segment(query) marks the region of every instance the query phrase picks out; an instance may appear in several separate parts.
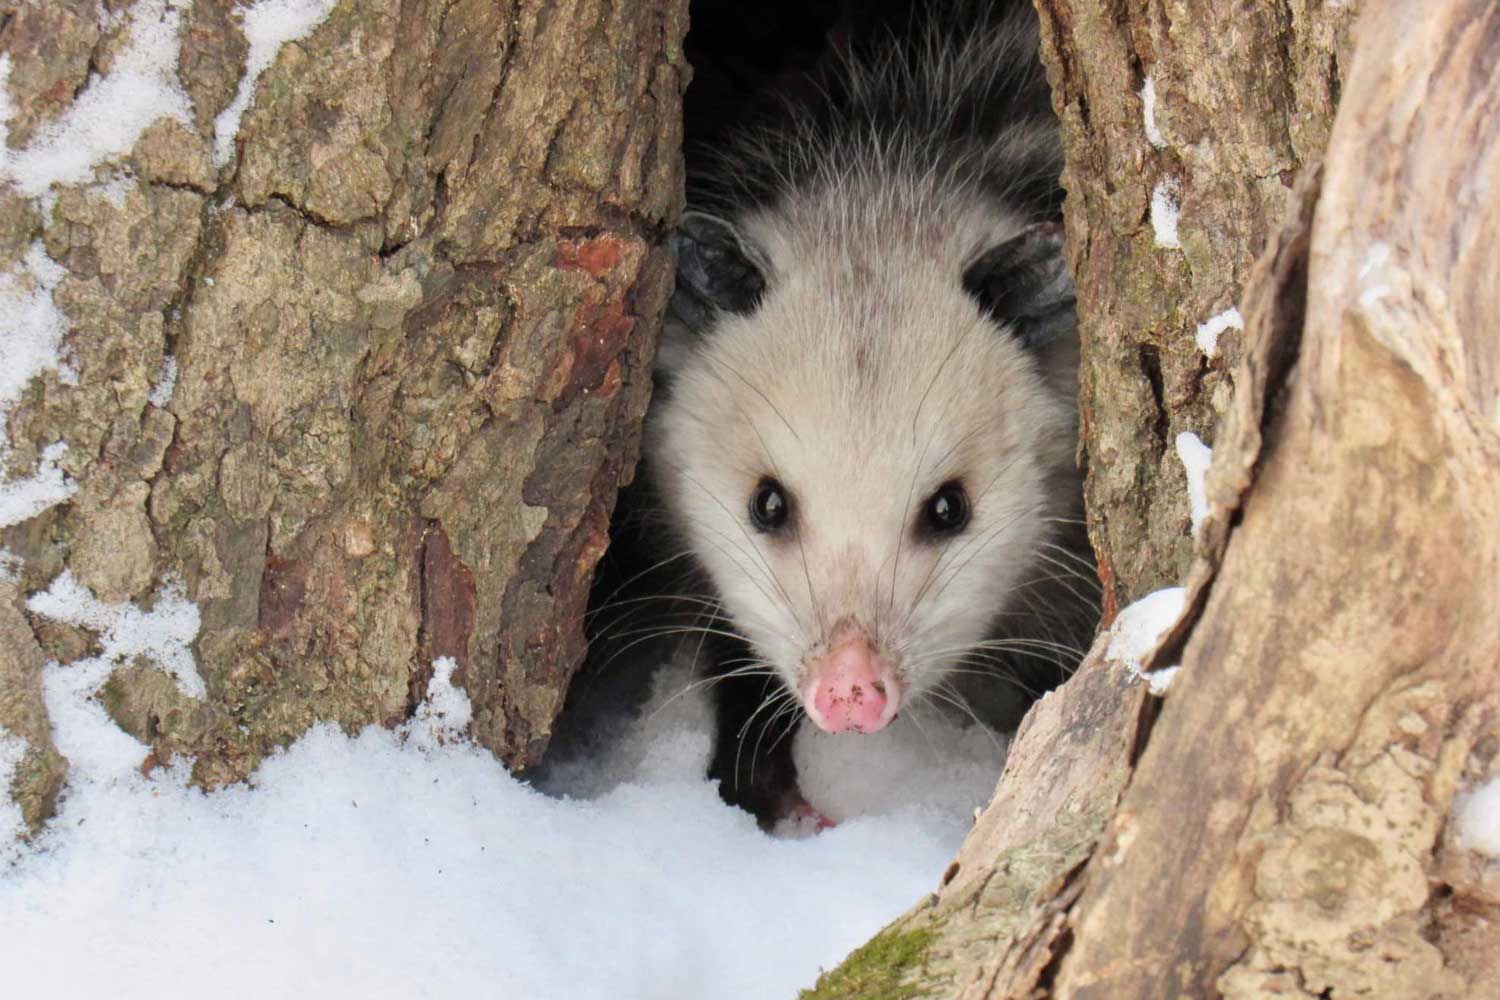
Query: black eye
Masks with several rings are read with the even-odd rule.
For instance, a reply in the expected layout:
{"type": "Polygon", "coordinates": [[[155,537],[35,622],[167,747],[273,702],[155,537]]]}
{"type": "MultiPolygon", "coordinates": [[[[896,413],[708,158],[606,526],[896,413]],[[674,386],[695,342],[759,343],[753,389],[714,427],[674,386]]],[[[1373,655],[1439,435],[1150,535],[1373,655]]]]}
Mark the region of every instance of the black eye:
{"type": "Polygon", "coordinates": [[[928,500],[923,513],[923,526],[930,534],[946,534],[959,532],[967,525],[970,515],[969,497],[960,482],[950,481],[942,485],[928,500]]]}
{"type": "Polygon", "coordinates": [[[760,531],[770,533],[781,529],[787,521],[789,510],[789,500],[781,484],[773,478],[763,478],[751,496],[749,503],[749,512],[754,526],[760,531]]]}

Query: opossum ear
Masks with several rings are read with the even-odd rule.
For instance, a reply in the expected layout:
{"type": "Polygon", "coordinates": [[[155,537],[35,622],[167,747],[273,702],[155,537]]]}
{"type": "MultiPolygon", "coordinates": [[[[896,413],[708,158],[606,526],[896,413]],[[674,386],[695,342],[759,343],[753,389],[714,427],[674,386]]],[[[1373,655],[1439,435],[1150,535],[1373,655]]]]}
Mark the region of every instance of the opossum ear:
{"type": "Polygon", "coordinates": [[[1038,347],[1071,330],[1075,324],[1075,289],[1063,258],[1062,227],[1054,222],[1032,226],[1020,234],[985,251],[963,274],[963,286],[995,321],[1013,328],[1025,348],[1038,347]]]}
{"type": "Polygon", "coordinates": [[[688,211],[671,239],[677,260],[677,285],[673,308],[682,318],[691,322],[695,313],[713,309],[748,314],[758,303],[766,286],[765,271],[759,260],[759,256],[729,223],[712,215],[688,211]],[[678,302],[685,295],[690,301],[678,302]]]}

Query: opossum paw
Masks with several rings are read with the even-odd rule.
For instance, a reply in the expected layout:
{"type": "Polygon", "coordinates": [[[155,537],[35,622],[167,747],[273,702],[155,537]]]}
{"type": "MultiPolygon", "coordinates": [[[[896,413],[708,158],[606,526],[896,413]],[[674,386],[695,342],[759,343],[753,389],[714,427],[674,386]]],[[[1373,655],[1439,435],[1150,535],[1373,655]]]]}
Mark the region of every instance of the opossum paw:
{"type": "Polygon", "coordinates": [[[776,822],[772,831],[774,836],[793,839],[808,838],[837,825],[834,821],[825,816],[799,796],[786,810],[776,822]]]}

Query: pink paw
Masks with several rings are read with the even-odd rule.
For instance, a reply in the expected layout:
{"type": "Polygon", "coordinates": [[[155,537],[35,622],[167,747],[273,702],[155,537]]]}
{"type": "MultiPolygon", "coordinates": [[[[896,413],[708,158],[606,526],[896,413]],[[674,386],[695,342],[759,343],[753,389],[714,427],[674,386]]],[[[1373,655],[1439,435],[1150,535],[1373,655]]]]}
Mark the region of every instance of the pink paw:
{"type": "Polygon", "coordinates": [[[776,822],[773,832],[776,836],[799,839],[814,836],[822,831],[837,826],[835,822],[822,814],[804,800],[799,797],[776,822]]]}

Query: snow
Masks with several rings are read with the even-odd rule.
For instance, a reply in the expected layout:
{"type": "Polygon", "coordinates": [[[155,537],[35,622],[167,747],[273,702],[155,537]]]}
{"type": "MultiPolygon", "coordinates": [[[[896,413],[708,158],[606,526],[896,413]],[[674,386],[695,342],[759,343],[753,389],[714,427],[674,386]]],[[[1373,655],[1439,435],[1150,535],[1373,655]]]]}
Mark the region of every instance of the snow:
{"type": "MultiPolygon", "coordinates": [[[[144,611],[132,603],[107,604],[98,600],[88,588],[75,581],[67,569],[54,579],[48,590],[30,596],[26,607],[34,614],[101,633],[99,662],[105,676],[115,665],[131,663],[136,657],[143,657],[173,676],[180,691],[191,697],[203,697],[206,691],[189,646],[197,634],[201,622],[197,606],[184,596],[179,586],[169,582],[163,588],[150,611],[144,611]]],[[[68,670],[89,669],[74,663],[68,670]]]]}
{"type": "MultiPolygon", "coordinates": [[[[621,752],[551,770],[550,795],[515,778],[460,734],[471,710],[449,660],[436,661],[427,700],[398,732],[372,727],[351,737],[324,723],[263,763],[250,782],[205,794],[187,784],[190,762],[181,759],[142,775],[146,749],[111,724],[95,697],[110,665],[103,659],[46,667],[44,685],[56,741],[73,765],[58,815],[31,846],[11,848],[11,867],[0,881],[0,960],[16,995],[142,997],[209,995],[225,998],[289,995],[568,998],[790,997],[932,889],[969,827],[974,785],[945,804],[938,793],[955,764],[928,770],[906,762],[904,779],[928,783],[925,802],[868,803],[874,812],[803,840],[769,838],[747,814],[724,805],[702,772],[709,751],[711,712],[701,687],[678,697],[689,676],[678,668],[660,670],[652,702],[617,733],[621,752]]],[[[54,583],[79,617],[100,625],[113,614],[54,583]]],[[[975,735],[959,727],[945,733],[935,719],[923,723],[929,740],[955,739],[981,756],[975,735]]],[[[904,737],[893,738],[879,766],[896,763],[904,737]]],[[[985,781],[992,786],[1000,768],[993,756],[985,781]]]]}
{"type": "Polygon", "coordinates": [[[1142,102],[1144,131],[1151,145],[1157,149],[1164,149],[1167,145],[1164,137],[1160,131],[1156,121],[1156,93],[1154,79],[1147,74],[1139,95],[1142,102]]]}
{"type": "Polygon", "coordinates": [[[472,707],[465,693],[453,684],[453,674],[458,664],[452,657],[441,657],[434,661],[434,673],[428,684],[425,699],[418,706],[408,727],[408,738],[416,746],[430,751],[441,745],[461,740],[472,719],[472,707]]]}
{"type": "Polygon", "coordinates": [[[1126,667],[1132,675],[1146,680],[1153,694],[1165,694],[1180,667],[1174,666],[1146,673],[1143,665],[1167,631],[1180,617],[1185,605],[1186,589],[1180,586],[1159,590],[1139,599],[1121,611],[1113,623],[1106,656],[1126,667]]]}
{"type": "Polygon", "coordinates": [[[1180,664],[1161,668],[1140,675],[1146,680],[1150,693],[1159,697],[1165,695],[1181,668],[1180,664]]]}
{"type": "Polygon", "coordinates": [[[1178,226],[1180,209],[1177,199],[1179,187],[1174,178],[1162,178],[1153,191],[1150,209],[1151,224],[1153,228],[1155,244],[1158,248],[1169,249],[1180,249],[1181,245],[1178,235],[1178,226]]]}
{"type": "Polygon", "coordinates": [[[304,38],[322,22],[338,0],[259,0],[242,9],[243,31],[249,47],[244,71],[235,98],[215,119],[215,164],[221,168],[229,162],[242,117],[250,105],[259,76],[273,63],[283,44],[304,38]]]}
{"type": "Polygon", "coordinates": [[[48,256],[40,243],[33,243],[20,264],[0,276],[0,369],[0,529],[26,521],[73,494],[78,486],[58,467],[67,445],[57,441],[44,449],[33,475],[11,479],[9,439],[6,432],[8,413],[32,378],[46,370],[64,368],[59,352],[70,323],[54,303],[52,293],[64,276],[64,269],[48,256]]]}
{"type": "Polygon", "coordinates": [[[1485,854],[1500,861],[1500,778],[1494,778],[1461,796],[1454,802],[1453,811],[1459,842],[1462,846],[1485,854]]]}
{"type": "MultiPolygon", "coordinates": [[[[67,450],[66,444],[58,442],[48,446],[41,454],[37,472],[32,476],[0,482],[0,529],[24,522],[71,496],[77,490],[77,484],[62,471],[58,463],[67,450]]],[[[0,472],[4,472],[9,456],[7,443],[0,438],[0,472]]],[[[0,414],[0,434],[4,434],[4,418],[0,414]]]]}
{"type": "Polygon", "coordinates": [[[12,844],[23,830],[24,820],[20,809],[7,794],[16,769],[28,747],[27,742],[0,725],[0,864],[6,860],[8,845],[12,844]]]}
{"type": "MultiPolygon", "coordinates": [[[[810,798],[840,825],[803,840],[767,837],[747,814],[726,806],[704,774],[712,742],[712,712],[704,692],[679,668],[661,670],[652,702],[617,728],[607,753],[547,768],[545,782],[517,779],[465,735],[473,713],[450,658],[436,660],[425,698],[406,725],[351,734],[321,723],[263,763],[247,782],[207,793],[191,785],[192,759],[156,763],[148,747],[115,725],[101,699],[112,672],[137,663],[165,671],[187,697],[206,693],[191,649],[200,627],[200,612],[172,579],[143,602],[106,603],[65,570],[25,602],[29,614],[89,631],[93,656],[43,666],[42,688],[55,744],[70,766],[57,814],[32,842],[20,842],[21,813],[5,791],[29,744],[0,728],[0,959],[9,992],[61,997],[417,996],[501,995],[515,998],[789,997],[933,888],[999,776],[1006,743],[984,730],[913,709],[877,737],[799,734],[794,747],[810,798]]],[[[89,184],[120,205],[137,183],[126,171],[100,171],[130,151],[148,126],[164,117],[194,127],[176,72],[186,0],[141,0],[123,14],[128,36],[105,75],[92,77],[72,106],[19,150],[8,149],[10,57],[0,54],[0,183],[46,207],[62,185],[89,184]]],[[[8,480],[4,417],[32,379],[48,369],[70,376],[61,353],[70,324],[52,297],[66,272],[38,244],[0,282],[0,527],[33,517],[78,489],[60,468],[67,444],[52,443],[29,476],[8,480]]],[[[215,158],[225,164],[260,77],[284,44],[307,36],[333,8],[335,0],[261,0],[241,10],[249,51],[235,100],[215,122],[215,158]]],[[[159,408],[171,403],[177,363],[168,355],[148,397],[159,408]]],[[[0,550],[0,574],[16,576],[15,557],[0,550]]]]}
{"type": "Polygon", "coordinates": [[[936,714],[925,713],[914,705],[885,729],[875,734],[830,734],[805,724],[795,738],[794,751],[801,790],[821,814],[837,822],[860,815],[878,815],[891,809],[891,787],[901,789],[901,801],[911,807],[969,815],[990,801],[1008,749],[1006,739],[977,724],[957,730],[936,714]],[[868,780],[870,774],[879,775],[879,781],[868,780]]]}
{"type": "MultiPolygon", "coordinates": [[[[116,57],[108,75],[90,78],[86,88],[60,117],[39,127],[24,150],[12,150],[7,146],[9,120],[13,112],[5,96],[0,98],[0,182],[9,182],[25,197],[42,197],[53,184],[79,184],[93,181],[96,167],[129,152],[146,128],[161,118],[173,118],[191,128],[190,103],[176,76],[184,3],[179,0],[141,0],[131,8],[127,42],[116,57]]],[[[0,96],[5,94],[11,67],[9,56],[0,56],[0,96]]]]}
{"type": "Polygon", "coordinates": [[[1359,301],[1362,306],[1369,308],[1378,305],[1380,301],[1389,296],[1393,290],[1392,284],[1394,280],[1393,249],[1389,244],[1377,241],[1370,244],[1362,261],[1358,278],[1362,287],[1359,301]]]}
{"type": "Polygon", "coordinates": [[[162,366],[155,383],[147,398],[149,402],[159,408],[165,408],[170,401],[174,390],[178,374],[178,368],[176,360],[172,355],[166,355],[163,360],[162,366]]]}
{"type": "Polygon", "coordinates": [[[1184,467],[1187,482],[1192,532],[1196,536],[1209,511],[1206,490],[1206,475],[1212,460],[1212,451],[1194,432],[1181,432],[1175,437],[1176,452],[1184,467]]]}
{"type": "Polygon", "coordinates": [[[19,265],[0,276],[0,313],[4,318],[4,336],[0,338],[0,407],[7,408],[15,402],[31,379],[46,369],[58,367],[62,341],[70,326],[66,316],[54,305],[52,294],[65,275],[64,269],[49,257],[39,241],[32,245],[19,265]]]}
{"type": "Polygon", "coordinates": [[[1219,313],[1196,327],[1195,337],[1196,343],[1205,356],[1211,358],[1217,357],[1219,353],[1218,342],[1220,336],[1228,329],[1243,330],[1243,319],[1237,308],[1232,307],[1219,313]]]}

